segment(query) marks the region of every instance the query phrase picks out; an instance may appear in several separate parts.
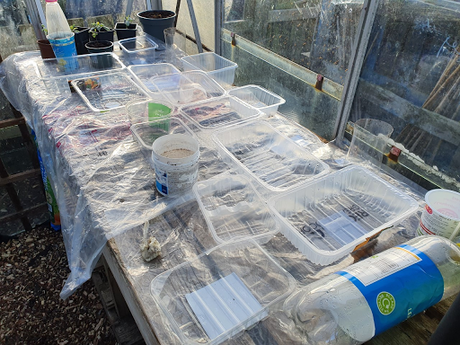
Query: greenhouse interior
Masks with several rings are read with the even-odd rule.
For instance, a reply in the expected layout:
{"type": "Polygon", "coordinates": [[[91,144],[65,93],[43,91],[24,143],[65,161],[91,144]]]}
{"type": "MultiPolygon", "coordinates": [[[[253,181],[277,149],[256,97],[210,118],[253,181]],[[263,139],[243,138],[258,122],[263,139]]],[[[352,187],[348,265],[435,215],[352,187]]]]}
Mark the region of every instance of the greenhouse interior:
{"type": "Polygon", "coordinates": [[[10,344],[235,344],[459,344],[454,323],[460,316],[460,83],[460,2],[453,0],[47,0],[8,0],[0,2],[0,174],[1,296],[9,304],[1,314],[0,343],[10,344]],[[96,307],[91,319],[82,313],[96,307]],[[36,262],[48,262],[43,271],[36,262]],[[52,335],[45,332],[60,323],[52,335]],[[53,274],[57,262],[63,266],[53,274]]]}

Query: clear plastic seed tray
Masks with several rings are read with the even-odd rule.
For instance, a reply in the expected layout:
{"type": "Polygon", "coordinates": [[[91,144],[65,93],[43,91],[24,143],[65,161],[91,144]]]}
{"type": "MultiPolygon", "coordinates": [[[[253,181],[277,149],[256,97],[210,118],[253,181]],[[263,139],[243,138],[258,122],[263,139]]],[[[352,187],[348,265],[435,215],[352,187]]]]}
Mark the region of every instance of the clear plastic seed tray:
{"type": "Polygon", "coordinates": [[[252,176],[262,188],[261,194],[265,197],[274,192],[282,192],[325,174],[329,171],[329,166],[318,159],[278,132],[266,122],[259,120],[232,126],[214,133],[213,136],[223,157],[229,157],[243,174],[246,173],[252,176]]]}
{"type": "Polygon", "coordinates": [[[255,85],[248,85],[237,88],[228,91],[228,94],[238,98],[244,102],[261,111],[266,114],[277,113],[279,106],[285,103],[285,100],[281,97],[259,86],[255,85]]]}
{"type": "Polygon", "coordinates": [[[134,65],[141,64],[150,64],[155,62],[156,56],[156,49],[158,48],[158,44],[153,41],[145,36],[136,36],[138,37],[129,38],[118,41],[118,45],[121,47],[123,54],[124,61],[128,64],[134,65]]]}
{"type": "Polygon", "coordinates": [[[250,240],[242,241],[223,244],[189,262],[180,265],[157,276],[151,283],[151,294],[170,322],[174,332],[179,336],[182,343],[191,344],[218,344],[234,336],[258,322],[268,315],[273,305],[287,297],[292,291],[295,285],[293,277],[282,268],[257,244],[250,240]]]}
{"type": "Polygon", "coordinates": [[[350,166],[293,190],[285,194],[277,196],[269,200],[270,206],[274,212],[283,222],[281,229],[282,233],[312,262],[323,265],[329,264],[352,252],[356,247],[370,237],[377,234],[383,229],[397,223],[417,210],[419,205],[415,200],[364,168],[356,166],[350,166]]]}
{"type": "Polygon", "coordinates": [[[91,76],[86,78],[76,79],[72,80],[72,85],[89,107],[94,111],[102,111],[124,107],[126,105],[131,102],[141,101],[149,98],[145,91],[142,90],[131,78],[129,74],[121,73],[111,73],[111,74],[91,76]]]}
{"type": "Polygon", "coordinates": [[[152,78],[150,81],[172,104],[179,105],[184,105],[206,100],[224,95],[225,91],[221,86],[203,72],[197,71],[191,71],[189,72],[185,72],[179,75],[170,75],[152,78]]]}
{"type": "Polygon", "coordinates": [[[34,67],[38,76],[42,78],[53,78],[67,76],[71,75],[76,76],[91,73],[99,73],[106,70],[108,71],[123,68],[125,67],[114,53],[102,53],[100,54],[94,54],[80,55],[73,58],[76,62],[78,69],[74,70],[69,69],[57,59],[41,59],[34,60],[34,67]],[[104,66],[100,66],[94,62],[96,56],[107,56],[111,63],[104,66]]]}
{"type": "Polygon", "coordinates": [[[34,59],[31,63],[31,68],[35,69],[36,76],[43,81],[45,89],[54,94],[58,93],[65,95],[69,95],[71,91],[69,83],[73,80],[89,75],[109,73],[115,70],[120,70],[126,67],[114,53],[102,53],[100,54],[93,54],[81,55],[71,58],[76,61],[74,65],[79,67],[76,69],[69,69],[57,59],[34,59]]]}
{"type": "Polygon", "coordinates": [[[207,73],[210,77],[214,79],[220,84],[225,87],[232,85],[234,81],[235,73],[237,66],[237,64],[215,53],[211,52],[206,52],[208,53],[204,53],[188,56],[186,56],[181,58],[183,65],[184,70],[201,70],[207,73]]]}
{"type": "Polygon", "coordinates": [[[137,37],[129,38],[118,41],[118,43],[121,47],[124,52],[129,53],[133,53],[141,51],[155,50],[158,46],[157,44],[145,36],[139,36],[137,37]]]}
{"type": "Polygon", "coordinates": [[[155,77],[171,75],[177,75],[181,73],[178,69],[171,64],[165,63],[161,63],[159,64],[132,65],[127,68],[140,82],[144,86],[147,91],[158,92],[158,89],[152,84],[150,80],[155,77]]]}
{"type": "Polygon", "coordinates": [[[200,207],[215,240],[219,243],[244,237],[253,237],[277,232],[279,227],[274,216],[271,211],[249,182],[249,180],[241,175],[221,174],[209,180],[198,182],[194,185],[193,190],[196,196],[200,207]]]}
{"type": "Polygon", "coordinates": [[[130,128],[134,138],[139,145],[141,151],[151,167],[153,168],[152,153],[152,146],[154,141],[161,136],[169,134],[184,134],[193,136],[193,134],[181,120],[177,118],[164,118],[158,120],[147,122],[134,124],[130,128]]]}
{"type": "Polygon", "coordinates": [[[261,114],[258,110],[245,104],[233,97],[226,96],[224,97],[210,100],[182,108],[182,112],[191,120],[202,129],[213,129],[222,127],[227,125],[257,117],[261,114]]]}

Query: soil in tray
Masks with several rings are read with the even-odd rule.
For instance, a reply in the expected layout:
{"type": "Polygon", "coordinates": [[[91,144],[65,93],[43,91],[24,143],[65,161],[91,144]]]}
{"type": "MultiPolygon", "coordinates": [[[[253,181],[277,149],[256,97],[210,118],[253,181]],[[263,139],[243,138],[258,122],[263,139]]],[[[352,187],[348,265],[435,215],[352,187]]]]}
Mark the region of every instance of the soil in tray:
{"type": "Polygon", "coordinates": [[[158,11],[152,12],[154,11],[150,12],[149,12],[142,14],[142,17],[152,19],[161,19],[168,18],[174,16],[174,13],[173,13],[169,11],[158,11]]]}

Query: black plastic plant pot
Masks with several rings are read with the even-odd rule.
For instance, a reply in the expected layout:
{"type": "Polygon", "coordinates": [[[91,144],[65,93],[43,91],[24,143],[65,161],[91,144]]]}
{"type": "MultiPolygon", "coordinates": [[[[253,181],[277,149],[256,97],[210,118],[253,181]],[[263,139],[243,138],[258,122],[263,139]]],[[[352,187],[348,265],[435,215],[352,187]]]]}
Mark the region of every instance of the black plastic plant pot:
{"type": "Polygon", "coordinates": [[[164,34],[164,30],[174,26],[174,22],[176,17],[175,13],[171,11],[159,10],[150,10],[146,11],[140,12],[137,15],[139,19],[145,33],[154,37],[164,42],[165,41],[164,34]]]}
{"type": "Polygon", "coordinates": [[[76,31],[74,31],[75,37],[75,43],[78,56],[79,55],[81,55],[88,54],[88,50],[86,49],[85,44],[89,42],[89,28],[85,27],[77,27],[76,31]]]}
{"type": "Polygon", "coordinates": [[[119,40],[136,37],[137,31],[137,24],[133,23],[134,24],[131,24],[127,27],[125,23],[116,23],[115,30],[117,35],[117,39],[119,40]]]}
{"type": "MultiPolygon", "coordinates": [[[[87,49],[90,54],[109,53],[113,51],[113,42],[109,41],[90,41],[85,45],[87,49]]],[[[95,68],[102,69],[108,68],[112,67],[113,63],[113,59],[112,55],[108,54],[103,54],[99,55],[95,55],[91,57],[92,64],[95,68]]]]}
{"type": "Polygon", "coordinates": [[[109,41],[113,42],[114,40],[114,30],[104,31],[106,30],[100,30],[96,36],[95,38],[90,31],[89,33],[89,37],[90,41],[96,41],[94,40],[101,41],[109,41]]]}

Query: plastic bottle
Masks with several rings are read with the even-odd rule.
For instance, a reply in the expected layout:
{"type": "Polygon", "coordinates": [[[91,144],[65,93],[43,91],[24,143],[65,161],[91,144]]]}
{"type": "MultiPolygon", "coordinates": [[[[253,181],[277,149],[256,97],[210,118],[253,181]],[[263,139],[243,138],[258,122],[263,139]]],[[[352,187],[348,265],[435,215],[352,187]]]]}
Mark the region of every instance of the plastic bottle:
{"type": "Polygon", "coordinates": [[[46,200],[50,218],[50,226],[52,230],[57,231],[61,231],[60,213],[58,208],[57,201],[51,186],[51,182],[46,172],[45,168],[38,146],[36,135],[34,131],[31,131],[36,148],[43,183],[45,191],[46,200]]]}
{"type": "Polygon", "coordinates": [[[60,6],[56,0],[46,0],[46,16],[48,35],[54,39],[67,38],[73,35],[71,31],[66,18],[60,6]]]}
{"type": "Polygon", "coordinates": [[[438,236],[421,236],[350,266],[343,270],[325,277],[307,286],[287,299],[284,305],[285,312],[293,318],[297,327],[305,336],[310,344],[360,344],[444,299],[456,294],[460,289],[460,248],[449,240],[438,236]]]}
{"type": "Polygon", "coordinates": [[[46,17],[48,34],[47,37],[52,46],[57,59],[64,65],[67,70],[73,70],[78,68],[76,59],[72,59],[77,55],[76,49],[74,35],[69,26],[66,18],[57,0],[46,0],[46,17]]]}

